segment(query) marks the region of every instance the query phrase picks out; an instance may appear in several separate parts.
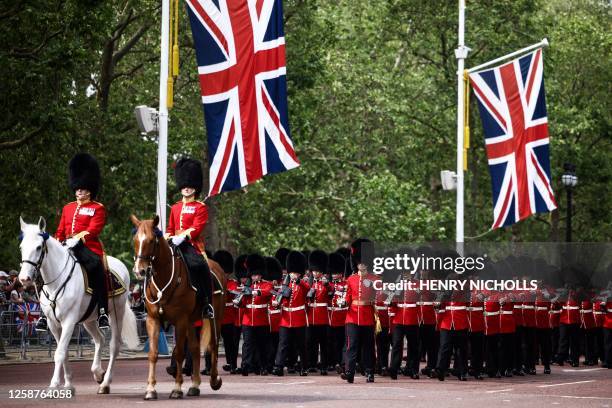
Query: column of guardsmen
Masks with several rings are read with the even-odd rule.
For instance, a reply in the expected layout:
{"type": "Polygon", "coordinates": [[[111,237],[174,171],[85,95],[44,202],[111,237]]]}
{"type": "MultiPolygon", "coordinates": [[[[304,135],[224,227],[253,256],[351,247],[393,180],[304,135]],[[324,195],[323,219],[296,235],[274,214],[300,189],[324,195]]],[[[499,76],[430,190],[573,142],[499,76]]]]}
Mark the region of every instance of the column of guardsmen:
{"type": "MultiPolygon", "coordinates": [[[[479,273],[450,274],[424,270],[411,274],[407,272],[372,274],[372,244],[368,239],[357,239],[350,246],[329,254],[320,250],[309,252],[280,248],[273,256],[265,257],[258,254],[240,255],[234,259],[228,251],[220,250],[212,255],[229,277],[221,335],[225,349],[226,364],[222,368],[231,373],[284,376],[285,372],[303,375],[336,373],[352,384],[357,373],[362,374],[367,382],[373,382],[376,374],[396,380],[402,375],[416,380],[423,376],[442,380],[452,375],[461,380],[536,375],[536,366],[541,363],[544,374],[551,374],[551,364],[578,366],[580,356],[585,355],[584,364],[612,368],[612,285],[599,289],[583,282],[564,282],[558,271],[540,260],[529,262],[513,257],[497,262],[491,262],[479,273]],[[379,283],[403,280],[414,283],[436,279],[457,280],[480,280],[503,279],[508,277],[539,281],[537,290],[494,291],[490,290],[438,291],[411,289],[392,292],[374,289],[379,283]],[[241,365],[238,361],[241,333],[243,341],[241,365]]],[[[416,251],[404,250],[411,255],[430,253],[431,249],[424,247],[416,251]]],[[[446,252],[443,256],[458,256],[446,252]]]]}

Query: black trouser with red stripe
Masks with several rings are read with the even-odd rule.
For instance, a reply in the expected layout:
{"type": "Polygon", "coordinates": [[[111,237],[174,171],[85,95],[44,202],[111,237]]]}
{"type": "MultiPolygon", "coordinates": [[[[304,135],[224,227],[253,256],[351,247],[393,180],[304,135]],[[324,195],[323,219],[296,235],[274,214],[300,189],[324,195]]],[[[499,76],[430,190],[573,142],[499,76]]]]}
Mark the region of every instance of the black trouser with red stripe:
{"type": "Polygon", "coordinates": [[[354,374],[357,360],[360,349],[362,349],[361,360],[361,367],[365,369],[366,373],[373,373],[374,363],[374,353],[375,355],[374,345],[375,329],[373,325],[365,326],[361,326],[351,323],[345,325],[346,335],[346,354],[345,371],[349,374],[354,374]]]}
{"type": "Polygon", "coordinates": [[[559,347],[557,359],[559,363],[562,363],[569,357],[572,363],[577,364],[579,360],[580,350],[580,331],[578,324],[560,324],[559,331],[559,347]]]}
{"type": "Polygon", "coordinates": [[[465,375],[467,372],[467,330],[448,330],[440,329],[440,347],[437,366],[438,372],[446,373],[450,366],[450,361],[453,354],[453,350],[455,350],[455,364],[458,375],[465,375]]]}
{"type": "Polygon", "coordinates": [[[235,340],[235,336],[239,338],[240,334],[240,328],[235,326],[232,322],[229,324],[225,324],[221,326],[221,334],[223,341],[225,351],[226,359],[226,363],[232,368],[237,368],[238,344],[235,340]]]}
{"type": "Polygon", "coordinates": [[[266,368],[270,371],[273,369],[275,360],[276,354],[278,350],[279,340],[279,332],[271,332],[269,339],[268,354],[266,364],[266,368]]]}
{"type": "Polygon", "coordinates": [[[551,329],[547,328],[536,328],[536,338],[537,342],[536,355],[538,351],[545,369],[549,367],[551,362],[552,346],[552,342],[551,329]]]}
{"type": "Polygon", "coordinates": [[[308,347],[308,356],[311,368],[316,368],[319,355],[320,352],[320,366],[321,370],[327,370],[327,325],[310,325],[306,330],[306,343],[308,347]]]}
{"type": "Polygon", "coordinates": [[[268,325],[263,326],[243,326],[244,339],[244,343],[242,361],[242,367],[243,373],[245,370],[252,372],[266,368],[266,362],[270,329],[268,325]]]}
{"type": "Polygon", "coordinates": [[[408,350],[407,351],[407,366],[408,370],[411,375],[418,374],[420,355],[419,355],[418,332],[418,325],[396,325],[394,328],[392,338],[392,344],[391,363],[390,370],[392,374],[397,374],[401,364],[403,352],[403,347],[404,337],[406,338],[408,350]]]}
{"type": "Polygon", "coordinates": [[[328,329],[329,350],[328,355],[328,364],[331,366],[340,365],[344,366],[344,354],[343,350],[345,345],[345,326],[339,326],[335,327],[331,326],[328,329]]]}
{"type": "Polygon", "coordinates": [[[389,356],[391,335],[390,335],[388,327],[383,327],[380,333],[376,333],[376,370],[379,371],[383,368],[389,368],[389,356]]]}
{"type": "Polygon", "coordinates": [[[499,351],[500,360],[499,368],[502,373],[513,369],[514,361],[514,339],[515,333],[501,333],[498,335],[499,337],[500,346],[499,351]]]}
{"type": "Polygon", "coordinates": [[[423,324],[419,326],[419,333],[420,349],[423,350],[426,355],[427,363],[426,368],[430,369],[434,369],[436,367],[438,354],[439,344],[439,333],[435,329],[435,325],[427,324],[423,324]]]}
{"type": "Polygon", "coordinates": [[[502,365],[500,359],[501,357],[499,347],[499,343],[500,339],[499,334],[495,334],[491,335],[485,335],[486,351],[486,371],[488,375],[493,376],[499,371],[501,371],[501,367],[502,365]]]}
{"type": "Polygon", "coordinates": [[[475,376],[481,374],[483,370],[483,359],[484,355],[485,339],[484,332],[469,332],[469,340],[471,355],[470,362],[470,366],[473,370],[475,376]]]}
{"type": "Polygon", "coordinates": [[[306,369],[308,366],[308,360],[305,343],[306,327],[298,327],[290,328],[281,326],[279,330],[279,343],[275,361],[275,365],[278,369],[283,367],[287,359],[290,348],[292,348],[296,350],[300,360],[301,369],[306,369]]]}
{"type": "Polygon", "coordinates": [[[604,342],[604,363],[608,369],[612,369],[612,328],[603,328],[604,342]]]}

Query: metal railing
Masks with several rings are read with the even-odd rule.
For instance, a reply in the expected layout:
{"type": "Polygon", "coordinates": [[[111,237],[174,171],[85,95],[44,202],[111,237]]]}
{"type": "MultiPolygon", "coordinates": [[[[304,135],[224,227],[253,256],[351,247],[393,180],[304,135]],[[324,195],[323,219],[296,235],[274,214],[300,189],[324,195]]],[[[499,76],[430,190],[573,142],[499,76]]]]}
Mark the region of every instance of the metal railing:
{"type": "MultiPolygon", "coordinates": [[[[38,312],[30,316],[29,309],[19,310],[8,309],[0,310],[0,359],[5,358],[13,360],[30,360],[51,358],[56,348],[56,342],[50,331],[44,332],[37,332],[34,328],[38,318],[38,312]]],[[[70,358],[89,358],[93,356],[94,350],[94,342],[81,323],[77,324],[71,336],[68,350],[70,358]]],[[[141,350],[147,338],[146,325],[146,313],[135,312],[137,327],[141,350]]],[[[104,330],[105,340],[105,345],[102,349],[102,356],[107,357],[109,352],[108,347],[111,335],[110,330],[104,330]]],[[[166,335],[169,347],[174,347],[174,335],[172,329],[166,335]]],[[[134,354],[137,350],[126,351],[122,349],[122,355],[134,354]]]]}

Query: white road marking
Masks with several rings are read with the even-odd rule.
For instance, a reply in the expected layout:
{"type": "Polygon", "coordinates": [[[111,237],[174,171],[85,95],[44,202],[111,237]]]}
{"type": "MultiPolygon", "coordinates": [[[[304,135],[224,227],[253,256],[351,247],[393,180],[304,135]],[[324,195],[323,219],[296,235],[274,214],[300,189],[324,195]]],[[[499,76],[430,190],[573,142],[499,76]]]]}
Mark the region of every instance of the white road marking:
{"type": "Polygon", "coordinates": [[[486,391],[486,393],[491,393],[506,392],[514,390],[511,388],[509,389],[492,390],[486,391]]]}
{"type": "Polygon", "coordinates": [[[595,382],[595,380],[585,380],[587,381],[583,381],[571,382],[567,383],[553,384],[540,385],[537,387],[542,388],[555,387],[560,386],[578,384],[595,382]]]}
{"type": "Polygon", "coordinates": [[[278,382],[272,382],[266,384],[270,385],[294,385],[307,384],[311,384],[316,382],[314,381],[298,381],[294,382],[290,382],[286,383],[278,382]]]}
{"type": "Polygon", "coordinates": [[[557,396],[553,395],[552,397],[566,398],[575,399],[586,399],[605,400],[612,400],[612,397],[606,397],[586,396],[571,396],[563,395],[557,396]]]}
{"type": "Polygon", "coordinates": [[[601,367],[597,367],[599,368],[580,369],[564,369],[561,371],[566,372],[578,373],[583,372],[590,372],[602,370],[605,370],[605,368],[601,367]]]}

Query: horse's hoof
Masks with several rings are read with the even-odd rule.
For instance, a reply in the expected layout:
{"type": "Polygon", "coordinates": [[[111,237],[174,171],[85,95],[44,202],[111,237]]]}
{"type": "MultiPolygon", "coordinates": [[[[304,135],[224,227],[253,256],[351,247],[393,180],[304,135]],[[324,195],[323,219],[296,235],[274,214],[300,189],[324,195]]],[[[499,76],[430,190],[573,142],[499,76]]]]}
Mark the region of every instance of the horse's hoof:
{"type": "Polygon", "coordinates": [[[109,394],[110,392],[110,386],[106,385],[108,386],[100,386],[98,389],[97,394],[109,394]]]}
{"type": "Polygon", "coordinates": [[[144,400],[156,400],[158,399],[157,392],[155,391],[147,391],[145,395],[144,400]]]}
{"type": "Polygon", "coordinates": [[[191,387],[188,389],[187,396],[198,396],[200,395],[200,391],[199,388],[193,387],[191,387]]]}
{"type": "Polygon", "coordinates": [[[179,390],[172,390],[169,397],[171,399],[182,399],[183,397],[183,392],[179,390]]]}
{"type": "Polygon", "coordinates": [[[222,385],[222,378],[218,376],[217,376],[215,381],[211,380],[210,385],[212,390],[216,391],[220,389],[222,385]]]}
{"type": "Polygon", "coordinates": [[[98,380],[94,374],[94,377],[95,381],[99,384],[101,384],[103,382],[105,375],[106,371],[104,371],[99,378],[98,380]]]}

